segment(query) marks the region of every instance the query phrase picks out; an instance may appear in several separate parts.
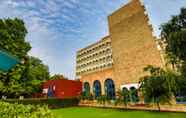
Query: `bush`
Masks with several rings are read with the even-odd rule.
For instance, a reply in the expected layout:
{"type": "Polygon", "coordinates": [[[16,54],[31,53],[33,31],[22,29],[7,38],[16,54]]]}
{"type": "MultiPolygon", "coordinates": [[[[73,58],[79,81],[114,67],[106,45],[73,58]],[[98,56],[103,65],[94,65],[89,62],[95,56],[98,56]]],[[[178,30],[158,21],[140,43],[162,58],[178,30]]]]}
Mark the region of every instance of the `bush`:
{"type": "Polygon", "coordinates": [[[51,108],[57,108],[66,107],[77,106],[79,103],[79,99],[77,98],[72,98],[58,99],[54,98],[44,99],[40,99],[36,98],[38,99],[25,99],[21,100],[17,99],[11,99],[3,100],[10,103],[17,103],[27,105],[29,104],[34,105],[47,105],[51,108]]]}
{"type": "Polygon", "coordinates": [[[186,96],[184,97],[176,97],[176,102],[178,102],[179,103],[180,101],[180,103],[185,102],[186,102],[186,96]]]}
{"type": "Polygon", "coordinates": [[[105,95],[101,95],[103,96],[99,96],[97,99],[97,102],[100,104],[105,104],[106,102],[107,101],[108,101],[107,97],[105,95]]]}
{"type": "Polygon", "coordinates": [[[90,94],[86,96],[83,95],[79,98],[82,100],[94,100],[94,96],[91,94],[90,94]]]}
{"type": "Polygon", "coordinates": [[[130,92],[130,95],[131,99],[130,97],[131,101],[132,102],[136,104],[138,102],[139,102],[138,92],[137,89],[133,88],[135,89],[132,89],[128,92],[130,92]]]}
{"type": "Polygon", "coordinates": [[[79,99],[77,98],[68,98],[64,99],[48,99],[47,103],[49,106],[58,107],[67,107],[78,106],[79,102],[79,99]]]}
{"type": "Polygon", "coordinates": [[[54,118],[54,117],[49,110],[47,106],[43,106],[37,105],[38,106],[30,105],[25,105],[16,103],[14,104],[9,103],[5,102],[0,102],[0,114],[1,118],[54,118]]]}

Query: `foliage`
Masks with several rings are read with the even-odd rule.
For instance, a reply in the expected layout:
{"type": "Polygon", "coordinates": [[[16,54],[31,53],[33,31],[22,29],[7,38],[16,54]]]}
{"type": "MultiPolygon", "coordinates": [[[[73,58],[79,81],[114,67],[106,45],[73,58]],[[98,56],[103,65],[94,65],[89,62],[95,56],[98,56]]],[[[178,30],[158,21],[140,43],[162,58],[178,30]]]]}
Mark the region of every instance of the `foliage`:
{"type": "MultiPolygon", "coordinates": [[[[0,50],[3,50],[13,55],[21,60],[24,60],[28,52],[31,48],[30,44],[27,42],[24,39],[27,33],[27,31],[22,20],[16,18],[14,19],[0,19],[0,38],[1,36],[0,43],[0,50]]],[[[0,72],[1,88],[1,94],[11,95],[13,91],[10,90],[15,90],[22,87],[16,85],[19,83],[18,78],[20,78],[21,74],[24,69],[25,68],[23,64],[19,64],[13,69],[6,73],[0,72]],[[9,88],[11,87],[15,88],[13,89],[9,88]]]]}
{"type": "Polygon", "coordinates": [[[17,99],[10,99],[4,100],[5,102],[12,103],[17,103],[27,105],[31,104],[34,105],[47,105],[52,108],[56,108],[67,107],[77,106],[79,103],[79,99],[77,98],[68,98],[60,99],[54,98],[44,99],[40,99],[36,98],[38,99],[25,99],[21,100],[17,99]]]}
{"type": "Polygon", "coordinates": [[[17,57],[22,60],[31,48],[30,44],[29,43],[25,41],[25,37],[27,33],[27,31],[26,29],[23,21],[17,18],[13,19],[0,19],[0,50],[4,50],[17,57]]]}
{"type": "Polygon", "coordinates": [[[119,90],[117,92],[116,105],[120,103],[124,103],[124,104],[127,109],[127,106],[130,100],[130,93],[127,88],[123,88],[122,90],[123,91],[119,90]]]}
{"type": "Polygon", "coordinates": [[[49,71],[48,66],[44,65],[41,60],[35,57],[29,57],[29,58],[26,64],[27,65],[24,73],[21,78],[21,80],[22,80],[24,84],[24,88],[28,89],[27,90],[27,92],[30,91],[29,93],[34,93],[41,92],[41,88],[40,88],[42,83],[45,81],[49,80],[49,71]]]}
{"type": "Polygon", "coordinates": [[[7,74],[1,76],[2,78],[0,83],[1,87],[0,90],[2,95],[5,95],[9,97],[10,98],[15,98],[21,95],[25,96],[26,98],[27,96],[29,97],[34,93],[40,92],[41,91],[41,87],[40,89],[42,82],[43,82],[49,79],[49,71],[47,66],[42,63],[42,61],[34,57],[27,57],[27,59],[24,64],[20,64],[18,65],[7,73],[7,74]]]}
{"type": "MultiPolygon", "coordinates": [[[[165,46],[166,53],[170,63],[174,66],[172,67],[175,68],[175,65],[179,70],[179,68],[186,69],[185,64],[182,63],[186,63],[186,45],[185,47],[186,39],[186,8],[182,8],[180,14],[176,16],[173,16],[171,20],[161,26],[161,31],[162,29],[161,35],[161,39],[165,46]]],[[[185,71],[181,71],[184,72],[185,74],[185,71]]]]}
{"type": "Polygon", "coordinates": [[[82,92],[81,99],[84,100],[94,100],[94,96],[92,94],[88,94],[88,95],[84,93],[86,92],[82,92]]]}
{"type": "Polygon", "coordinates": [[[87,99],[90,95],[92,96],[94,95],[91,95],[90,91],[90,86],[88,82],[85,82],[83,86],[83,89],[82,96],[86,98],[87,96],[87,99]]]}
{"type": "Polygon", "coordinates": [[[183,96],[179,97],[180,96],[176,97],[176,102],[179,103],[184,103],[185,105],[186,101],[186,96],[182,97],[183,96]]]}
{"type": "Polygon", "coordinates": [[[117,95],[115,96],[117,96],[115,100],[114,99],[114,104],[117,105],[121,103],[122,103],[123,98],[122,93],[123,92],[119,89],[116,93],[117,95]]]}
{"type": "Polygon", "coordinates": [[[139,100],[138,93],[137,89],[133,88],[131,88],[129,92],[130,92],[131,101],[134,103],[137,103],[139,100]]]}
{"type": "Polygon", "coordinates": [[[12,104],[4,102],[0,102],[0,114],[1,118],[54,118],[54,117],[50,111],[49,110],[47,106],[42,106],[36,105],[38,106],[29,105],[25,105],[14,103],[16,104],[12,104]]]}
{"type": "MultiPolygon", "coordinates": [[[[169,63],[173,65],[173,69],[181,73],[177,80],[176,78],[177,91],[179,91],[175,94],[178,96],[186,96],[186,82],[185,78],[186,74],[186,45],[185,47],[186,41],[186,8],[182,8],[180,14],[172,17],[172,19],[166,23],[161,26],[161,31],[162,29],[161,35],[161,39],[164,44],[166,53],[168,60],[169,63]]],[[[173,77],[174,79],[174,74],[173,77]]],[[[171,79],[170,80],[171,82],[171,79]]]]}
{"type": "Polygon", "coordinates": [[[47,104],[50,106],[61,108],[62,107],[69,107],[78,106],[80,100],[77,98],[66,98],[62,99],[48,99],[47,103],[48,102],[47,104]]]}
{"type": "Polygon", "coordinates": [[[13,97],[17,97],[21,95],[28,96],[30,96],[32,93],[40,91],[40,86],[42,82],[49,79],[49,76],[48,67],[42,63],[42,61],[34,57],[29,57],[28,54],[29,50],[30,51],[31,47],[29,43],[25,41],[25,39],[27,32],[25,25],[23,21],[17,18],[13,19],[0,19],[0,38],[1,36],[0,43],[0,50],[3,50],[7,52],[21,60],[21,63],[18,64],[13,68],[7,72],[0,72],[0,95],[4,95],[12,98],[13,97]]]}
{"type": "Polygon", "coordinates": [[[158,67],[148,66],[147,67],[143,69],[146,71],[151,73],[149,74],[151,75],[143,77],[143,79],[141,81],[141,89],[144,96],[147,99],[151,102],[156,103],[160,111],[160,103],[170,103],[171,98],[172,99],[174,91],[176,90],[175,88],[176,84],[175,81],[177,76],[174,72],[170,71],[166,71],[158,67]]]}
{"type": "Polygon", "coordinates": [[[122,93],[123,98],[123,102],[127,109],[128,102],[130,101],[130,96],[129,92],[127,88],[123,88],[122,93]]]}
{"type": "Polygon", "coordinates": [[[98,103],[105,105],[106,102],[108,101],[107,96],[103,95],[102,95],[98,97],[97,100],[98,103]]]}
{"type": "Polygon", "coordinates": [[[178,79],[176,79],[176,84],[177,88],[175,93],[177,97],[182,97],[180,96],[186,97],[186,78],[182,76],[178,79]]]}
{"type": "Polygon", "coordinates": [[[69,79],[63,75],[59,74],[57,74],[53,75],[51,78],[50,76],[50,80],[63,79],[69,79]]]}
{"type": "Polygon", "coordinates": [[[122,91],[120,90],[117,91],[117,94],[116,105],[119,103],[123,103],[127,109],[127,106],[130,101],[134,103],[137,103],[139,101],[138,94],[137,90],[135,89],[131,89],[130,92],[127,88],[123,88],[122,91]]]}

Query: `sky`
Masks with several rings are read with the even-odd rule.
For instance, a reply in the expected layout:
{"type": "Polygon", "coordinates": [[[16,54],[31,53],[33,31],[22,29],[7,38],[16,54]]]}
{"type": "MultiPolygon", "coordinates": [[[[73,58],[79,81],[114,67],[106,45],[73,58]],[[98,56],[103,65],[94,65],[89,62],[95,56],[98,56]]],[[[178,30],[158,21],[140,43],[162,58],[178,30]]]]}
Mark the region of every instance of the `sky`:
{"type": "MultiPolygon", "coordinates": [[[[108,25],[107,16],[126,4],[130,0],[0,0],[0,18],[13,18],[17,17],[23,19],[25,23],[28,33],[25,39],[32,44],[32,48],[28,55],[31,55],[40,58],[43,62],[49,66],[50,72],[52,74],[62,74],[71,79],[75,78],[76,51],[93,43],[108,35],[108,25]]],[[[155,35],[158,36],[160,32],[159,28],[161,24],[166,22],[170,19],[172,15],[175,15],[179,13],[181,7],[186,7],[186,0],[143,0],[144,4],[147,10],[148,14],[150,18],[150,22],[153,26],[155,35]]]]}

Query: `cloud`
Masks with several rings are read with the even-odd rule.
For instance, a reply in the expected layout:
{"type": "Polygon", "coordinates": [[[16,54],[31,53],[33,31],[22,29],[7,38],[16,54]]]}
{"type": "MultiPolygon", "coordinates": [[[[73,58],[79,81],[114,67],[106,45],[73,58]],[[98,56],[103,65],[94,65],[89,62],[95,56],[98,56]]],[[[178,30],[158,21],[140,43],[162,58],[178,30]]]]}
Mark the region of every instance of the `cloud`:
{"type": "Polygon", "coordinates": [[[158,36],[160,35],[160,31],[159,29],[162,23],[164,23],[171,19],[172,14],[173,15],[175,15],[179,14],[181,6],[182,7],[186,7],[186,1],[182,0],[154,0],[156,1],[150,0],[144,0],[144,3],[148,13],[150,19],[150,23],[152,23],[154,29],[154,33],[157,37],[158,36]]]}
{"type": "MultiPolygon", "coordinates": [[[[128,0],[65,0],[0,0],[0,18],[9,18],[17,17],[22,18],[25,22],[29,33],[26,38],[32,45],[32,50],[28,53],[31,55],[36,56],[43,60],[45,64],[49,65],[52,74],[59,73],[64,74],[71,79],[75,78],[75,61],[76,51],[81,48],[85,47],[90,44],[93,43],[108,34],[108,27],[107,16],[128,2],[128,0]]],[[[143,0],[146,6],[152,23],[157,34],[159,33],[158,28],[161,23],[166,21],[170,18],[171,14],[176,14],[179,10],[186,2],[178,0],[155,0],[143,0]],[[167,3],[169,7],[166,7],[167,3]]]]}

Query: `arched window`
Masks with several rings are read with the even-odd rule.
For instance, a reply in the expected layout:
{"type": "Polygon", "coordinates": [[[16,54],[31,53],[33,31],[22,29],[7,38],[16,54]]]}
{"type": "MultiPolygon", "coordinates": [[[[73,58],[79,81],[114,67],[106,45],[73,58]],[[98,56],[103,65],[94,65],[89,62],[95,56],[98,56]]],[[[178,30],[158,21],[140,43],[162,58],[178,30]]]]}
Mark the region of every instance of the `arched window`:
{"type": "Polygon", "coordinates": [[[115,99],[115,88],[114,81],[111,79],[107,79],[105,82],[105,93],[108,99],[115,99]]]}
{"type": "Polygon", "coordinates": [[[122,89],[122,94],[125,105],[126,104],[130,101],[130,94],[128,93],[130,93],[128,89],[125,87],[122,89]]]}
{"type": "Polygon", "coordinates": [[[97,81],[94,81],[93,88],[93,90],[95,98],[99,98],[97,97],[101,96],[101,84],[99,80],[95,80],[97,81]]]}
{"type": "Polygon", "coordinates": [[[131,93],[130,97],[131,95],[131,101],[135,103],[139,101],[138,93],[136,88],[135,87],[131,87],[130,90],[130,95],[131,93]]]}
{"type": "Polygon", "coordinates": [[[129,93],[129,91],[125,86],[122,90],[123,93],[129,93]]]}
{"type": "Polygon", "coordinates": [[[90,94],[90,84],[87,82],[85,82],[83,88],[83,92],[84,96],[89,96],[90,94]]]}

